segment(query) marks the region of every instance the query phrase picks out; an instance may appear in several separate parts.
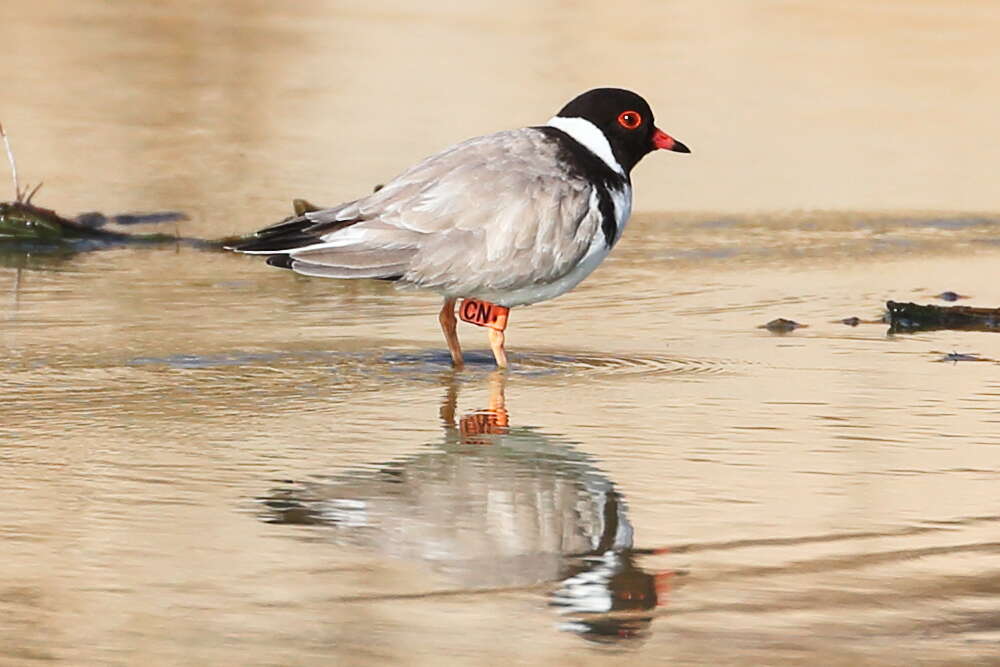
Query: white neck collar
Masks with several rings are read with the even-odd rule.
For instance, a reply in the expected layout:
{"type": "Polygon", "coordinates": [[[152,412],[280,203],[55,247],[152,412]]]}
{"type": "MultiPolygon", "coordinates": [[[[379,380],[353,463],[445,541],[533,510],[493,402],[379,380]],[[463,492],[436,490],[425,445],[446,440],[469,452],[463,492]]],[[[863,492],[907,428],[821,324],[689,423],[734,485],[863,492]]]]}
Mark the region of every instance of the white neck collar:
{"type": "Polygon", "coordinates": [[[602,131],[590,121],[583,118],[554,116],[545,125],[563,131],[603,161],[613,170],[624,177],[624,171],[614,156],[610,144],[602,131]]]}

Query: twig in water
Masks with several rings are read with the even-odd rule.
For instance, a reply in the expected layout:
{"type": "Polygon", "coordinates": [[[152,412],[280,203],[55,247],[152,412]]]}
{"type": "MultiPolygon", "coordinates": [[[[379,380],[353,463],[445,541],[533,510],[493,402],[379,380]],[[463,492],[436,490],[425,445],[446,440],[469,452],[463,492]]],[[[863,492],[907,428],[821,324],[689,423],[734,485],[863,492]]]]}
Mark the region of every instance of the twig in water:
{"type": "Polygon", "coordinates": [[[45,181],[40,181],[29,193],[24,201],[25,205],[30,205],[33,198],[43,185],[45,181]]]}
{"type": "Polygon", "coordinates": [[[11,168],[15,191],[15,199],[17,202],[21,202],[22,196],[17,175],[16,164],[10,143],[7,135],[1,123],[0,124],[0,136],[2,136],[8,158],[11,168]]]}
{"type": "Polygon", "coordinates": [[[11,168],[15,191],[15,202],[23,204],[30,205],[33,197],[37,193],[44,183],[44,181],[40,182],[32,189],[30,185],[26,185],[23,190],[20,188],[14,155],[10,143],[9,139],[1,123],[0,124],[0,136],[3,140],[8,158],[11,168]]]}

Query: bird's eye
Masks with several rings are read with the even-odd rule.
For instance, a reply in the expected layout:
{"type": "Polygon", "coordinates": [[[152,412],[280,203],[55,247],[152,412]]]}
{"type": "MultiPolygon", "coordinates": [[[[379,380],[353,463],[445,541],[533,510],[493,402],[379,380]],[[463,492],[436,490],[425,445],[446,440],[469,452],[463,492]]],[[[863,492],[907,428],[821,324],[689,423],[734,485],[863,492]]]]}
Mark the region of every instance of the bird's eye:
{"type": "Polygon", "coordinates": [[[642,124],[642,117],[637,111],[624,111],[618,117],[618,123],[626,129],[631,130],[637,129],[642,124]]]}

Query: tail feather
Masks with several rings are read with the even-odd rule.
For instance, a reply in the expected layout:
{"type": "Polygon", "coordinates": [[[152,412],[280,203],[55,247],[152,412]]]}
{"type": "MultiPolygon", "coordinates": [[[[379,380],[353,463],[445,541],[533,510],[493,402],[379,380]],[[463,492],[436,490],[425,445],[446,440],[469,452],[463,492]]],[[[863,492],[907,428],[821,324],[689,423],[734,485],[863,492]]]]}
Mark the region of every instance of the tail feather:
{"type": "Polygon", "coordinates": [[[290,266],[296,273],[313,277],[338,278],[346,279],[359,278],[372,278],[390,280],[397,280],[405,274],[407,266],[403,264],[355,268],[314,264],[293,259],[290,266]]]}
{"type": "Polygon", "coordinates": [[[338,235],[335,242],[330,242],[330,235],[358,223],[360,219],[336,220],[337,209],[323,209],[317,213],[316,208],[307,202],[297,200],[294,204],[296,215],[257,231],[254,235],[228,247],[237,252],[267,255],[268,265],[292,270],[303,275],[334,278],[372,278],[397,281],[407,272],[417,247],[401,245],[397,234],[387,238],[379,238],[379,231],[367,228],[356,235],[338,235]]]}
{"type": "Polygon", "coordinates": [[[301,233],[291,233],[273,238],[265,237],[253,237],[247,240],[228,247],[238,252],[267,254],[285,251],[322,242],[320,238],[309,234],[301,233]]]}
{"type": "Polygon", "coordinates": [[[279,268],[292,269],[293,260],[289,254],[275,254],[268,257],[266,261],[268,265],[274,266],[279,268]]]}
{"type": "Polygon", "coordinates": [[[265,254],[284,251],[300,247],[322,243],[324,236],[355,224],[358,220],[351,220],[331,222],[317,222],[305,214],[288,218],[256,232],[244,241],[227,247],[238,252],[265,254]]]}
{"type": "Polygon", "coordinates": [[[412,260],[415,253],[415,248],[400,248],[368,247],[359,245],[333,247],[325,246],[317,246],[292,253],[296,261],[325,266],[348,268],[369,268],[393,265],[407,265],[412,260]]]}

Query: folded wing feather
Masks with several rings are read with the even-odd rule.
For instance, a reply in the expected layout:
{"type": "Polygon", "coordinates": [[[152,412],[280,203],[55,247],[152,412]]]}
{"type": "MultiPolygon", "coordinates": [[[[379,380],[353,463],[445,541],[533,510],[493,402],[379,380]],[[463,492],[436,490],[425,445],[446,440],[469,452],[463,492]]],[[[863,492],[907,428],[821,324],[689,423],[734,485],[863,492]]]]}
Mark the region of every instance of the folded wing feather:
{"type": "Polygon", "coordinates": [[[583,178],[563,177],[555,146],[539,131],[526,128],[469,140],[420,162],[368,197],[328,209],[306,212],[301,218],[260,231],[264,238],[277,238],[284,234],[311,235],[312,240],[288,251],[293,269],[301,274],[329,277],[393,277],[410,284],[458,295],[523,287],[555,281],[570,271],[585,253],[596,234],[601,218],[592,202],[592,186],[583,178]]]}

